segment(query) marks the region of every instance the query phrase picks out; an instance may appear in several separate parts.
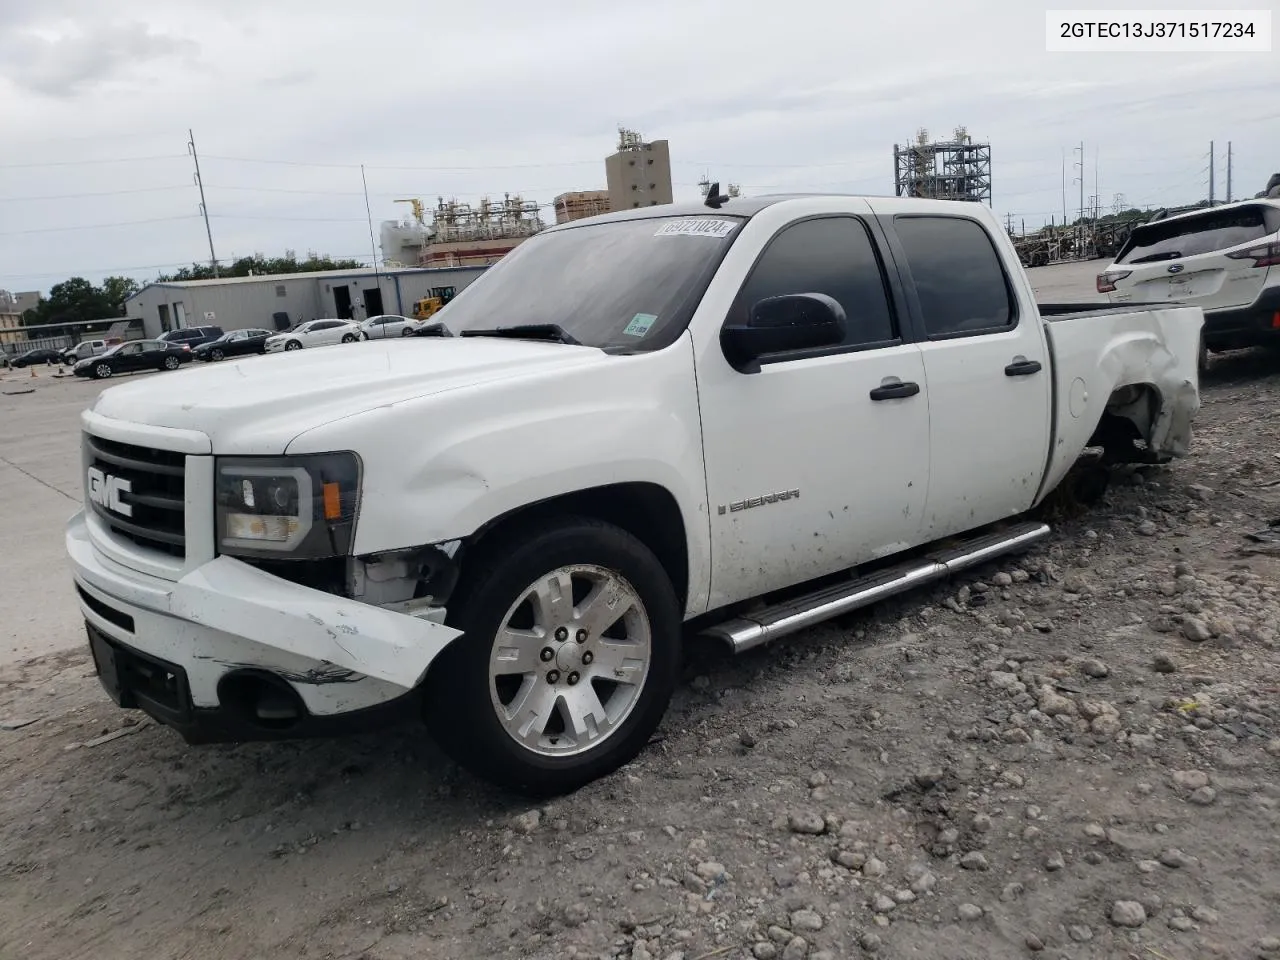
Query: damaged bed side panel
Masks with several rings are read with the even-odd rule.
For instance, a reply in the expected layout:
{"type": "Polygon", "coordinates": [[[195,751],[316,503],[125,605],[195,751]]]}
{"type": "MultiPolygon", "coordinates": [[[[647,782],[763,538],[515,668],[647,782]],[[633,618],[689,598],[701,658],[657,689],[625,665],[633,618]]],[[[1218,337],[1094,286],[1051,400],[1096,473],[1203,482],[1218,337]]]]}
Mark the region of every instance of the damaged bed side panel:
{"type": "Polygon", "coordinates": [[[1197,359],[1203,314],[1199,307],[1170,307],[1065,317],[1045,324],[1054,362],[1054,443],[1038,501],[1054,489],[1083,452],[1109,405],[1112,412],[1131,419],[1153,453],[1180,458],[1189,452],[1193,422],[1200,405],[1197,359]],[[1153,405],[1147,398],[1153,389],[1159,401],[1153,405]]]}
{"type": "Polygon", "coordinates": [[[385,681],[408,690],[419,684],[432,660],[461,632],[438,623],[382,609],[281,580],[225,555],[203,566],[176,583],[172,597],[173,614],[277,650],[332,665],[323,677],[309,678],[302,682],[335,682],[347,671],[385,681]]]}

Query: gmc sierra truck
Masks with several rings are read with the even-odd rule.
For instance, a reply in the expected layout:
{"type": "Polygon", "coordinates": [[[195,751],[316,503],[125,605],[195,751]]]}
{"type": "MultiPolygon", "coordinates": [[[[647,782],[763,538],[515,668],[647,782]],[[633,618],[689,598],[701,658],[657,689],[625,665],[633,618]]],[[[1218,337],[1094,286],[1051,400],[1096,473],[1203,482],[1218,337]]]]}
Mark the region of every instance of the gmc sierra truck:
{"type": "Polygon", "coordinates": [[[527,240],[440,310],[428,335],[233,361],[162,380],[143,380],[106,389],[82,416],[86,499],[64,536],[92,651],[103,687],[122,708],[140,708],[193,742],[303,737],[369,728],[415,714],[456,761],[507,787],[540,794],[570,791],[629,762],[653,735],[679,678],[682,637],[704,632],[741,651],[1035,543],[1049,532],[1031,513],[1088,450],[1112,462],[1163,461],[1186,454],[1200,397],[1196,365],[1200,307],[1038,306],[1011,241],[989,209],[974,203],[820,195],[726,198],[713,189],[707,201],[617,212],[553,227],[527,240]]]}

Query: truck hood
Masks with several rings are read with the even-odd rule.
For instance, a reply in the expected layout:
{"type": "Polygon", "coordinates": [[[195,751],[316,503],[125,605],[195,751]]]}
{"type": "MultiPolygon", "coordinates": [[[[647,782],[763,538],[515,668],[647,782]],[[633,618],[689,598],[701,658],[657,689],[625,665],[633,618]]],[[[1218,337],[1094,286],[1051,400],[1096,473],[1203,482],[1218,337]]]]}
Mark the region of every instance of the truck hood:
{"type": "Polygon", "coordinates": [[[307,430],[373,409],[511,377],[542,374],[608,362],[609,356],[596,348],[496,338],[398,338],[393,341],[370,341],[225,361],[209,367],[153,375],[104,390],[91,409],[97,415],[131,423],[197,431],[209,437],[215,454],[280,454],[290,441],[307,430]]]}

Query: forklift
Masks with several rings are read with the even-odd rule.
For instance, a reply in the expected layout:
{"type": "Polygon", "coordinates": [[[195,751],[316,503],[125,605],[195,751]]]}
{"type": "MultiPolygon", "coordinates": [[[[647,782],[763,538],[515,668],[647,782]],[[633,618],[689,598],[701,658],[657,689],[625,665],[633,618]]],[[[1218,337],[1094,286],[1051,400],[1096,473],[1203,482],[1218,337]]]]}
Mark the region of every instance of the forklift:
{"type": "Polygon", "coordinates": [[[456,293],[455,286],[435,287],[431,289],[430,296],[422,298],[414,303],[412,314],[413,318],[420,321],[429,319],[453,299],[456,293]]]}

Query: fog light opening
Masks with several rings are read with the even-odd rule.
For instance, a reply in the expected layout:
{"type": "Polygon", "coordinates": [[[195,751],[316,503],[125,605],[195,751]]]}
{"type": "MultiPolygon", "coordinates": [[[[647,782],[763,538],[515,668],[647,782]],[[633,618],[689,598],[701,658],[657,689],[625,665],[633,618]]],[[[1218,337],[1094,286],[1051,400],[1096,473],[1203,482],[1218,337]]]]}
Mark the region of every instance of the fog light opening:
{"type": "Polygon", "coordinates": [[[301,698],[289,683],[277,676],[264,671],[243,670],[228,674],[219,681],[217,689],[219,701],[223,708],[246,724],[263,729],[282,730],[294,726],[306,716],[307,712],[301,698]]]}

